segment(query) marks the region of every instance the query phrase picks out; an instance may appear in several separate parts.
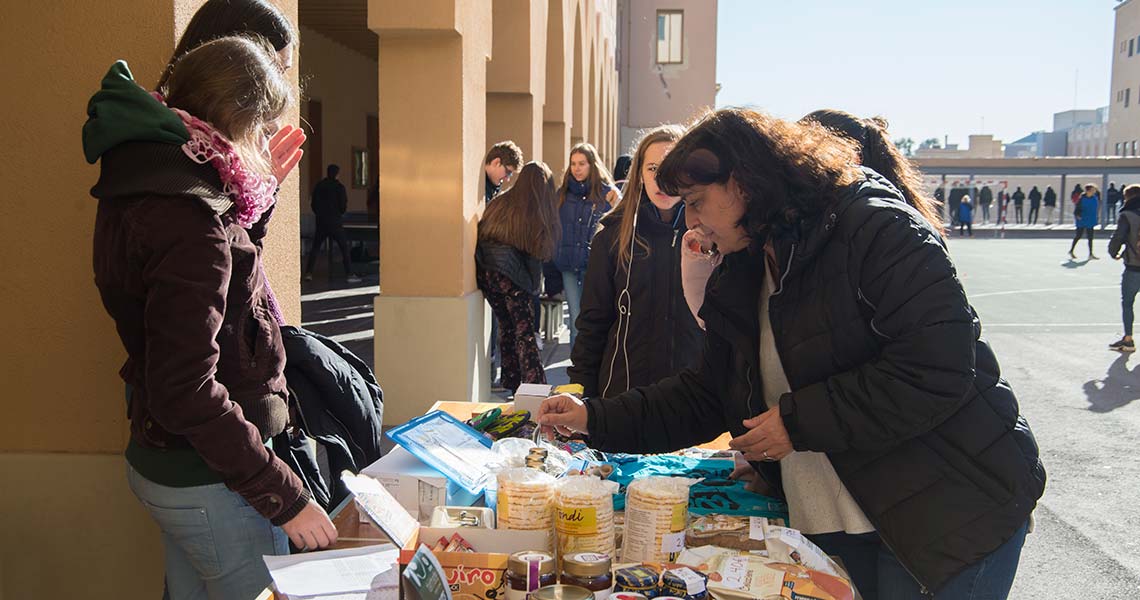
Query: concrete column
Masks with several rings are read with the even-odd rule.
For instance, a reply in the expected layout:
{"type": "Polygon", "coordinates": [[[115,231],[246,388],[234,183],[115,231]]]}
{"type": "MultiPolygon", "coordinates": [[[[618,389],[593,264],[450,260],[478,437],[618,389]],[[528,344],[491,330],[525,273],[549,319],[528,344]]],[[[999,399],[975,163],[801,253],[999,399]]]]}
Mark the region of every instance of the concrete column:
{"type": "Polygon", "coordinates": [[[487,118],[486,147],[505,139],[514,140],[523,151],[525,160],[542,160],[543,152],[545,78],[547,66],[546,47],[548,0],[499,0],[493,3],[493,35],[492,58],[487,67],[487,118]]]}
{"type": "Polygon", "coordinates": [[[380,160],[379,175],[381,188],[380,239],[381,293],[375,304],[375,359],[377,375],[386,392],[385,423],[394,425],[422,413],[436,400],[474,401],[488,397],[489,387],[485,340],[489,326],[483,296],[476,290],[474,259],[478,207],[482,204],[484,179],[481,167],[486,148],[486,68],[491,49],[492,1],[421,0],[414,10],[396,10],[384,0],[369,0],[369,27],[379,35],[380,160]]]}
{"type": "Polygon", "coordinates": [[[572,104],[572,69],[573,15],[567,9],[568,0],[548,0],[547,21],[545,90],[543,112],[543,159],[559,179],[567,167],[570,142],[570,108],[572,104]]]}
{"type": "Polygon", "coordinates": [[[583,22],[586,17],[583,2],[575,1],[572,6],[572,11],[574,23],[573,27],[572,50],[566,64],[572,65],[572,98],[570,132],[570,146],[586,141],[589,131],[586,76],[588,69],[586,52],[588,48],[588,35],[587,24],[583,22]]]}
{"type": "MultiPolygon", "coordinates": [[[[117,373],[126,358],[112,321],[103,308],[92,280],[91,236],[98,202],[88,194],[100,171],[82,160],[79,133],[86,118],[84,107],[114,59],[126,59],[139,84],[151,89],[172,53],[178,36],[202,0],[119,0],[115,2],[6,3],[0,45],[12,80],[40,82],[3,97],[0,122],[9,142],[0,147],[0,162],[8,175],[0,216],[9,245],[0,262],[8,338],[13,342],[2,369],[6,415],[0,422],[0,528],[9,542],[0,546],[0,596],[7,598],[49,598],[76,593],[90,599],[157,598],[162,594],[163,549],[157,528],[127,486],[123,453],[129,434],[123,384],[117,373]]],[[[297,243],[297,187],[295,175],[283,185],[266,252],[267,269],[289,320],[300,321],[297,243]]],[[[274,0],[295,21],[297,0],[274,0]]]]}

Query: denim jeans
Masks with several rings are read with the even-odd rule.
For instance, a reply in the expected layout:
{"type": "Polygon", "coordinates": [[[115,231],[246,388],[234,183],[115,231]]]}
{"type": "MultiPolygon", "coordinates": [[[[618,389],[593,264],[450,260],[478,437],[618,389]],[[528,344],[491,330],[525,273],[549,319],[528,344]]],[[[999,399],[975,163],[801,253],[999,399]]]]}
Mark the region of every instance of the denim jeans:
{"type": "Polygon", "coordinates": [[[171,600],[225,600],[237,598],[254,598],[270,584],[270,577],[261,556],[288,554],[288,537],[281,528],[275,527],[240,496],[221,483],[183,488],[163,486],[148,480],[128,465],[127,476],[131,489],[160,528],[164,542],[167,596],[171,600]]]}
{"type": "Polygon", "coordinates": [[[562,276],[564,291],[569,310],[570,346],[572,350],[577,335],[576,320],[580,312],[584,271],[563,271],[562,276]]]}
{"type": "Polygon", "coordinates": [[[1134,304],[1137,294],[1140,293],[1140,271],[1127,270],[1123,271],[1121,288],[1122,290],[1122,311],[1124,330],[1125,335],[1130,336],[1133,334],[1134,312],[1134,304]]]}
{"type": "Polygon", "coordinates": [[[856,535],[841,533],[806,536],[828,554],[841,557],[861,595],[867,600],[951,600],[1004,600],[1008,597],[1017,569],[1028,526],[1028,521],[1008,540],[996,550],[951,578],[931,596],[922,594],[922,588],[899,562],[892,552],[880,541],[875,533],[856,535]]]}

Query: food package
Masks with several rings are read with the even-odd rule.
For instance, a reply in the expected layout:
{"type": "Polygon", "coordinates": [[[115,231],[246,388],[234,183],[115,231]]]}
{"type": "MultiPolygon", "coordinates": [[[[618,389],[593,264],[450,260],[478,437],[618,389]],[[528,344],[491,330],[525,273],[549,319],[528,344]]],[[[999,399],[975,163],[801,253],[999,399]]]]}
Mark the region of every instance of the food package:
{"type": "Polygon", "coordinates": [[[812,570],[799,565],[780,563],[769,563],[762,557],[756,555],[724,553],[713,557],[709,574],[708,588],[713,597],[722,600],[774,600],[800,598],[812,598],[818,600],[854,600],[855,596],[853,588],[848,580],[830,574],[812,570]]]}
{"type": "Polygon", "coordinates": [[[497,523],[499,529],[520,530],[553,530],[553,503],[556,480],[551,475],[535,469],[527,468],[514,468],[501,471],[497,477],[497,523]]]}
{"type": "Polygon", "coordinates": [[[622,558],[623,563],[642,562],[660,563],[670,561],[684,549],[685,533],[688,523],[689,488],[696,480],[672,477],[654,477],[635,479],[627,488],[622,558]]]}
{"type": "Polygon", "coordinates": [[[662,573],[661,584],[661,590],[663,594],[688,600],[706,600],[708,578],[705,574],[688,567],[681,567],[667,570],[662,573]]]}
{"type": "Polygon", "coordinates": [[[769,560],[776,562],[800,565],[806,568],[826,573],[841,578],[848,578],[847,572],[822,550],[797,530],[785,527],[767,526],[764,534],[768,548],[769,560]]]}
{"type": "Polygon", "coordinates": [[[555,528],[557,533],[559,557],[584,552],[605,554],[611,557],[616,556],[613,498],[618,489],[618,484],[587,476],[573,476],[561,479],[556,486],[554,498],[555,510],[555,528]]]}
{"type": "Polygon", "coordinates": [[[696,547],[708,545],[731,549],[751,551],[761,551],[766,549],[764,539],[754,539],[761,536],[752,535],[751,517],[711,514],[694,518],[686,533],[686,547],[696,547]]]}
{"type": "Polygon", "coordinates": [[[659,594],[660,573],[652,567],[645,565],[635,565],[614,570],[614,592],[628,592],[641,594],[648,599],[656,598],[659,594]]]}

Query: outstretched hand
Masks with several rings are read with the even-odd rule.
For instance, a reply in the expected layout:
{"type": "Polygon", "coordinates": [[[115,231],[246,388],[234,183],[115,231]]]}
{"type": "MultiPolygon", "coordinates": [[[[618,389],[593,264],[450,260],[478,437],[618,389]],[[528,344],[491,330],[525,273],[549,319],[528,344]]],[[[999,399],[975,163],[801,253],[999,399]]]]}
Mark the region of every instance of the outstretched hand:
{"type": "Polygon", "coordinates": [[[284,125],[270,139],[268,144],[273,167],[273,173],[280,185],[296,166],[303,155],[301,148],[307,138],[301,129],[292,125],[284,125]]]}

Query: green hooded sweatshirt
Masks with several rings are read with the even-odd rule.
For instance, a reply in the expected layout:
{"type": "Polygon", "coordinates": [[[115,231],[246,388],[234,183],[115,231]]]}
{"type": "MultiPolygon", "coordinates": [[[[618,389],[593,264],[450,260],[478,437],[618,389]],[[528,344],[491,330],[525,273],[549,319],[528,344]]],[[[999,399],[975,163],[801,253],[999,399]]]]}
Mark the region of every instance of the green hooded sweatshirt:
{"type": "Polygon", "coordinates": [[[154,142],[182,145],[191,138],[180,117],[157,100],[146,90],[136,83],[125,61],[119,60],[114,63],[102,80],[101,89],[92,96],[87,107],[88,119],[84,125],[82,135],[84,154],[88,163],[94,164],[107,151],[125,142],[154,142]]]}

